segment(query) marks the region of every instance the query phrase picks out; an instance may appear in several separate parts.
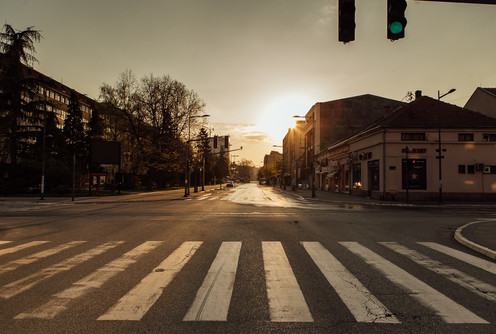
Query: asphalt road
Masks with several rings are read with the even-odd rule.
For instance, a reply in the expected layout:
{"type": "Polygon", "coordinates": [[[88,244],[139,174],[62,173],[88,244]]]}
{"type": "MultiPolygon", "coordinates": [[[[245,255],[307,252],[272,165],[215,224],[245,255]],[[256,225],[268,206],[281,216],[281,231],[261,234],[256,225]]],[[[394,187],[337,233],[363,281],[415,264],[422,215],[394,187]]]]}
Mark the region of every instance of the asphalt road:
{"type": "Polygon", "coordinates": [[[296,197],[254,184],[247,184],[185,199],[177,192],[136,195],[130,200],[84,201],[28,207],[17,206],[0,212],[0,333],[289,333],[371,332],[438,333],[496,333],[496,264],[453,241],[453,231],[458,227],[477,218],[494,218],[490,212],[372,207],[348,204],[333,205],[296,197]]]}

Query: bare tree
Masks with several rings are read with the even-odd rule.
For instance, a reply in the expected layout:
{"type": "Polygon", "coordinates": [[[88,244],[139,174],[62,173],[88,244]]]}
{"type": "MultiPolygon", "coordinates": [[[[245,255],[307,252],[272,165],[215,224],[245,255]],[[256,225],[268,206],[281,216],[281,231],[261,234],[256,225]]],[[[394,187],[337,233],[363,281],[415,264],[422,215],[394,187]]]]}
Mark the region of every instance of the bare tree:
{"type": "Polygon", "coordinates": [[[178,173],[182,168],[182,159],[185,155],[184,150],[189,148],[185,140],[188,128],[188,118],[198,114],[204,110],[205,104],[196,93],[186,88],[186,86],[168,76],[157,77],[153,75],[145,76],[138,82],[130,70],[122,73],[114,87],[104,83],[101,88],[101,100],[120,109],[129,126],[130,139],[135,145],[135,160],[146,173],[149,179],[157,179],[158,175],[178,173]]]}

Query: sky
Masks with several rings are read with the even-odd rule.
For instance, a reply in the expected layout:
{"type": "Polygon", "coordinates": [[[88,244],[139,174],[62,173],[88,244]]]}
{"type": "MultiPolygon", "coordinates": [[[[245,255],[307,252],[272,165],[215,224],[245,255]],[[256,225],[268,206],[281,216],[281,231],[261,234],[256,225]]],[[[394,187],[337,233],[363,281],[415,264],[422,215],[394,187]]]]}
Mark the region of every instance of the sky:
{"type": "Polygon", "coordinates": [[[103,83],[114,84],[120,74],[128,68],[139,78],[149,74],[169,75],[197,93],[205,102],[210,126],[216,135],[230,135],[233,148],[243,147],[235,160],[248,159],[258,166],[271,150],[282,150],[272,145],[282,145],[282,138],[295,123],[294,115],[305,115],[315,103],[367,94],[402,100],[409,91],[422,90],[423,94],[435,97],[456,87],[455,92],[442,99],[446,102],[463,106],[477,87],[496,87],[496,5],[488,5],[408,1],[405,38],[394,42],[386,39],[386,0],[356,0],[356,26],[355,41],[345,44],[338,42],[337,0],[29,0],[0,0],[0,21],[21,30],[31,25],[42,32],[43,39],[36,46],[38,63],[35,69],[94,99],[99,99],[99,88],[103,83]]]}

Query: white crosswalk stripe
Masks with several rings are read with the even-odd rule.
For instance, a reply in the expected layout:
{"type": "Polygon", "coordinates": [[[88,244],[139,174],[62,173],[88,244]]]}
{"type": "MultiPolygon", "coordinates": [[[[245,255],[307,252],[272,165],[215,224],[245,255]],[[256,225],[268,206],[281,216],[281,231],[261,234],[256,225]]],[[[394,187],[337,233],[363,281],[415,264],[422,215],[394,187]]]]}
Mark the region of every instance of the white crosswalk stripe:
{"type": "Polygon", "coordinates": [[[281,243],[279,242],[262,242],[263,257],[264,263],[267,293],[269,304],[270,317],[273,322],[314,322],[304,297],[292,270],[281,243]]]}
{"type": "Polygon", "coordinates": [[[0,250],[0,256],[13,253],[26,249],[30,247],[41,245],[50,242],[48,241],[35,241],[19,245],[17,246],[4,249],[0,250]]]}
{"type": "Polygon", "coordinates": [[[44,258],[54,255],[63,251],[81,244],[85,243],[87,241],[73,241],[68,243],[60,245],[54,248],[42,251],[19,259],[11,261],[5,264],[0,265],[0,273],[14,270],[23,265],[29,264],[37,261],[44,258]]]}
{"type": "Polygon", "coordinates": [[[433,260],[426,256],[414,250],[409,249],[394,242],[380,242],[385,246],[407,257],[413,261],[425,267],[430,270],[435,272],[460,285],[474,293],[484,298],[494,301],[496,301],[496,287],[487,283],[481,281],[456,269],[443,264],[439,261],[433,260]]]}
{"type": "MultiPolygon", "coordinates": [[[[388,299],[380,300],[374,295],[373,286],[368,286],[367,281],[361,280],[334,255],[319,242],[305,241],[296,244],[300,252],[310,257],[342,302],[357,323],[400,324],[405,310],[395,310],[394,306],[388,305],[388,299]]],[[[141,321],[194,255],[200,261],[203,255],[198,250],[204,250],[203,241],[186,241],[168,255],[151,272],[143,274],[140,282],[120,296],[111,296],[111,307],[96,316],[99,321],[141,321]]],[[[242,289],[243,284],[235,285],[242,249],[245,244],[241,241],[223,241],[217,251],[207,273],[197,275],[203,280],[199,290],[187,292],[192,301],[182,317],[185,322],[209,321],[228,322],[234,289],[242,289]]],[[[263,267],[268,314],[271,322],[302,323],[315,322],[311,312],[312,300],[306,300],[300,285],[302,279],[296,275],[288,258],[282,243],[278,241],[261,241],[258,245],[262,255],[263,267]]],[[[105,285],[139,266],[132,266],[147,257],[158,254],[163,241],[147,241],[122,254],[91,272],[87,272],[84,277],[68,283],[68,287],[48,297],[39,304],[18,312],[14,319],[51,319],[64,316],[63,312],[77,305],[77,300],[91,296],[91,292],[97,289],[102,290],[105,285]]],[[[408,292],[408,298],[415,299],[446,323],[488,324],[487,321],[375,252],[356,242],[339,242],[360,265],[372,268],[396,285],[408,292]]],[[[3,249],[4,254],[12,254],[24,250],[23,254],[32,247],[46,244],[47,249],[28,255],[19,255],[17,259],[0,264],[0,274],[15,270],[22,274],[21,266],[33,265],[37,261],[56,254],[63,257],[63,251],[83,245],[87,250],[28,275],[0,287],[0,298],[6,300],[32,288],[59,273],[71,270],[103,253],[126,242],[114,241],[87,248],[89,241],[72,241],[53,247],[46,241],[34,241],[3,249]]],[[[395,242],[379,242],[386,255],[392,255],[384,246],[425,268],[465,288],[467,292],[494,302],[496,298],[496,287],[456,269],[454,263],[449,266],[440,261],[395,242]]],[[[494,269],[492,263],[442,245],[430,242],[418,242],[420,251],[427,251],[427,247],[469,263],[490,272],[494,269]]]]}
{"type": "Polygon", "coordinates": [[[496,263],[481,259],[475,256],[453,249],[446,246],[435,243],[429,242],[417,242],[420,244],[447,255],[477,267],[491,273],[496,275],[496,263]]]}
{"type": "Polygon", "coordinates": [[[354,276],[327,250],[319,242],[302,242],[304,247],[326,278],[332,286],[358,322],[391,323],[399,323],[398,319],[374,296],[370,292],[358,279],[354,276]]]}
{"type": "Polygon", "coordinates": [[[184,321],[227,321],[228,311],[231,299],[241,246],[242,242],[223,242],[204,280],[202,285],[198,291],[195,299],[189,310],[184,318],[184,321]]]}
{"type": "Polygon", "coordinates": [[[12,242],[13,241],[0,241],[0,245],[5,244],[12,242]]]}
{"type": "Polygon", "coordinates": [[[155,241],[148,241],[121,256],[121,257],[111,262],[89,275],[76,282],[69,288],[53,296],[51,300],[33,311],[19,314],[15,319],[33,318],[46,319],[51,319],[66,309],[68,304],[73,300],[82,296],[91,290],[101,287],[107,281],[120,272],[124,270],[130,265],[136,262],[138,258],[159,246],[163,242],[155,241]]]}
{"type": "Polygon", "coordinates": [[[472,323],[487,324],[488,322],[473,313],[407,272],[363,246],[356,242],[339,242],[353,253],[381,272],[390,280],[397,285],[402,287],[425,306],[432,309],[448,323],[472,323]]]}
{"type": "Polygon", "coordinates": [[[6,285],[0,287],[0,297],[3,298],[8,299],[16,295],[29,289],[43,281],[61,272],[70,270],[76,266],[83,263],[100,254],[123,243],[123,241],[114,241],[112,242],[108,242],[104,244],[68,259],[50,267],[44,269],[26,277],[6,285]]]}
{"type": "Polygon", "coordinates": [[[163,291],[194,254],[199,247],[201,246],[202,242],[185,242],[170,255],[167,258],[128,293],[124,296],[110,309],[103,315],[98,318],[98,320],[140,320],[158,299],[161,295],[163,291]]]}

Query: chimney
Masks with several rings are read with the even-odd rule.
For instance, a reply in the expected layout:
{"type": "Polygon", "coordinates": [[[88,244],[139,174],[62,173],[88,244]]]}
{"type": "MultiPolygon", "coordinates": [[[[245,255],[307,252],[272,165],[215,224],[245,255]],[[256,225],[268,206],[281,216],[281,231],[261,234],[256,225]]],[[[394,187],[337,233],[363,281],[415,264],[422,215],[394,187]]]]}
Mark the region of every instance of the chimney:
{"type": "Polygon", "coordinates": [[[422,95],[422,91],[420,90],[416,90],[415,93],[415,99],[417,99],[421,97],[422,95]]]}

